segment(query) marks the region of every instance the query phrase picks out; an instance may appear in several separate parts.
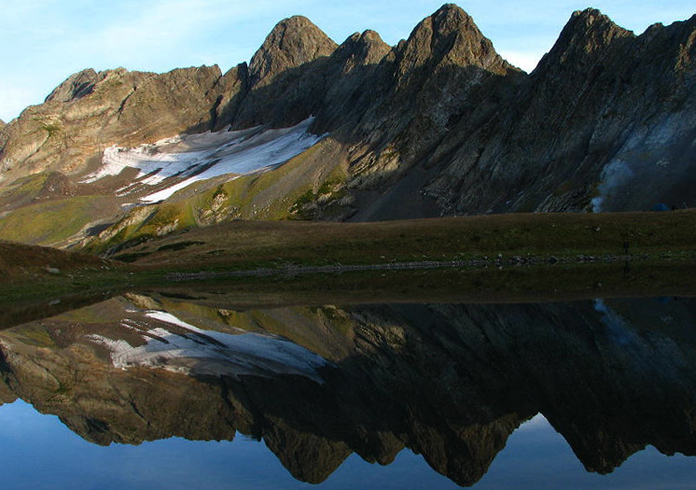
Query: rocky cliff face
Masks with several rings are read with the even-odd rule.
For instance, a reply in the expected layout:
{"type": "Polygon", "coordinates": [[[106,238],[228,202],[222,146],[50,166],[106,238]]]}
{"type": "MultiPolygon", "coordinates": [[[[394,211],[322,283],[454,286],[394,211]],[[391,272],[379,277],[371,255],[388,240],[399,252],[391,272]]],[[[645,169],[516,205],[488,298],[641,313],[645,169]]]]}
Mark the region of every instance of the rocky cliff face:
{"type": "Polygon", "coordinates": [[[473,134],[454,132],[436,155],[447,169],[427,186],[427,191],[452,213],[479,213],[489,211],[540,211],[647,210],[660,201],[674,204],[693,203],[693,195],[682,188],[682,183],[693,178],[694,134],[693,129],[695,101],[693,96],[695,65],[684,60],[693,58],[696,18],[667,27],[656,25],[638,37],[618,27],[597,11],[590,9],[573,15],[555,46],[507,103],[507,108],[473,134]]]}
{"type": "Polygon", "coordinates": [[[217,66],[176,70],[162,75],[127,71],[119,69],[96,73],[90,69],[72,76],[51,93],[44,104],[27,108],[22,115],[6,128],[0,137],[0,151],[3,178],[8,178],[50,170],[71,174],[81,174],[94,158],[98,163],[104,148],[116,144],[137,144],[155,140],[194,128],[209,129],[211,117],[210,108],[216,99],[221,74],[217,66]]]}
{"type": "Polygon", "coordinates": [[[498,108],[495,101],[520,82],[524,75],[499,57],[488,39],[484,37],[468,15],[458,7],[448,4],[418,25],[406,41],[397,46],[382,66],[383,93],[378,103],[368,110],[350,139],[361,141],[351,148],[351,174],[347,184],[357,199],[351,218],[357,220],[373,220],[436,215],[440,213],[424,199],[418,188],[433,176],[425,162],[457,121],[465,121],[466,131],[471,131],[494,115],[498,108]]]}
{"type": "MultiPolygon", "coordinates": [[[[285,217],[355,221],[495,212],[555,211],[650,210],[657,202],[679,207],[693,205],[696,105],[696,17],[668,26],[655,25],[639,36],[617,26],[594,8],[574,13],[554,46],[530,76],[509,65],[461,8],[449,3],[417,25],[407,40],[389,48],[374,31],[351,35],[340,47],[303,16],[280,21],[251,60],[222,75],[216,67],[189,68],[161,75],[116,70],[98,73],[88,69],[67,79],[40,106],[30,107],[0,133],[0,169],[5,187],[24,175],[53,169],[75,179],[100,165],[103,149],[111,145],[130,147],[181,133],[211,130],[291,127],[314,116],[310,131],[325,138],[293,164],[270,172],[281,185],[260,185],[254,178],[228,183],[227,195],[246,195],[242,202],[225,202],[228,216],[256,219],[285,217]]],[[[118,183],[104,179],[91,193],[109,194],[132,179],[126,173],[118,183]]],[[[189,189],[189,194],[211,189],[224,179],[189,189]]],[[[197,206],[208,199],[198,196],[190,202],[197,206]]]]}
{"type": "Polygon", "coordinates": [[[291,69],[298,68],[319,58],[330,56],[337,46],[333,41],[307,18],[300,16],[295,16],[278,23],[252,58],[249,67],[249,80],[251,89],[262,87],[270,84],[278,76],[291,69]]]}
{"type": "Polygon", "coordinates": [[[281,21],[268,36],[259,50],[254,54],[249,65],[247,82],[248,90],[239,112],[233,119],[233,126],[241,128],[262,124],[269,124],[281,127],[295,125],[313,114],[325,90],[325,81],[323,77],[322,68],[327,57],[331,55],[338,45],[306,18],[298,16],[281,21]]]}

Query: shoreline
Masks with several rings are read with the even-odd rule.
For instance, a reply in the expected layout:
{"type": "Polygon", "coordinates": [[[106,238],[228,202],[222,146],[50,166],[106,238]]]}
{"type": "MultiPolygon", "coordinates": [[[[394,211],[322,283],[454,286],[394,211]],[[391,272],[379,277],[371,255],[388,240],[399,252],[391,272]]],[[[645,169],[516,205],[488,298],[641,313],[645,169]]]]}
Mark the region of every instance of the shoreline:
{"type": "MultiPolygon", "coordinates": [[[[271,268],[265,267],[243,270],[182,272],[170,272],[165,275],[165,280],[174,282],[199,281],[229,278],[284,276],[289,277],[310,274],[339,274],[353,272],[376,271],[410,271],[444,269],[480,269],[514,267],[552,267],[557,264],[569,265],[624,263],[628,265],[635,262],[648,262],[655,260],[646,253],[638,257],[630,255],[606,255],[602,256],[590,255],[579,255],[574,258],[552,255],[547,257],[537,256],[522,257],[522,256],[503,257],[461,260],[396,262],[397,261],[380,264],[338,264],[318,266],[289,264],[283,267],[271,268]]],[[[675,259],[657,259],[658,264],[662,263],[666,264],[671,263],[675,259]]],[[[696,264],[696,260],[689,259],[684,262],[696,264]]]]}

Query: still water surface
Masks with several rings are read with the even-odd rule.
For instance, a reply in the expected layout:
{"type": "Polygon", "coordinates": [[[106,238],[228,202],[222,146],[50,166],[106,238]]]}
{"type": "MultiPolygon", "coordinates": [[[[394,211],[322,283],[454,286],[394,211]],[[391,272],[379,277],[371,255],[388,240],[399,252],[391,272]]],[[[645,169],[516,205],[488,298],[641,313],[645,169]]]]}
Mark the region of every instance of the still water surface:
{"type": "MultiPolygon", "coordinates": [[[[188,489],[193,488],[228,489],[317,488],[313,485],[294,480],[262,442],[244,438],[229,442],[198,442],[175,438],[135,446],[119,445],[100,447],[86,442],[67,429],[56,417],[41,415],[24,402],[19,401],[0,410],[0,452],[6,488],[27,489],[71,488],[92,489],[188,489]]],[[[539,417],[512,435],[506,448],[493,463],[489,472],[475,488],[490,489],[549,488],[597,488],[620,489],[692,488],[696,477],[696,464],[685,456],[667,457],[650,448],[634,456],[611,476],[601,476],[586,472],[563,439],[554,431],[543,417],[539,417]]],[[[411,489],[462,488],[430,469],[421,457],[405,449],[390,466],[370,465],[354,454],[319,487],[334,490],[360,488],[411,489]]]]}
{"type": "Polygon", "coordinates": [[[499,305],[431,304],[299,307],[239,311],[225,308],[225,299],[207,295],[186,300],[151,293],[128,295],[54,317],[0,331],[0,460],[5,488],[165,489],[188,488],[365,488],[434,489],[472,485],[477,489],[605,488],[609,489],[692,488],[696,478],[696,460],[687,456],[696,454],[696,302],[686,299],[599,300],[571,303],[499,305]]]}

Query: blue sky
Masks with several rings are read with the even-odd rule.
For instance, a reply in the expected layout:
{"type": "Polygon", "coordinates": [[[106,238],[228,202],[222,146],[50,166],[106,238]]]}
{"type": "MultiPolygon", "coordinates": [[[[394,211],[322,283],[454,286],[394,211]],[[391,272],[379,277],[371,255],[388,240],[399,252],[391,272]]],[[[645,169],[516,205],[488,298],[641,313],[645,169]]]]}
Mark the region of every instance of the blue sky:
{"type": "MultiPolygon", "coordinates": [[[[40,103],[52,89],[71,74],[85,68],[101,70],[122,66],[130,70],[162,72],[178,67],[218,64],[224,70],[249,59],[275,24],[285,17],[300,14],[308,17],[339,44],[353,32],[373,29],[380,33],[385,41],[392,45],[407,37],[415,25],[442,5],[443,0],[354,0],[350,2],[328,2],[324,0],[46,0],[0,0],[0,118],[8,122],[28,105],[40,103]]],[[[530,71],[542,55],[549,50],[573,11],[592,6],[600,9],[620,25],[639,33],[654,22],[668,23],[688,18],[696,12],[693,0],[593,0],[527,0],[469,0],[458,2],[474,19],[485,35],[491,39],[499,52],[514,64],[530,71]]]]}

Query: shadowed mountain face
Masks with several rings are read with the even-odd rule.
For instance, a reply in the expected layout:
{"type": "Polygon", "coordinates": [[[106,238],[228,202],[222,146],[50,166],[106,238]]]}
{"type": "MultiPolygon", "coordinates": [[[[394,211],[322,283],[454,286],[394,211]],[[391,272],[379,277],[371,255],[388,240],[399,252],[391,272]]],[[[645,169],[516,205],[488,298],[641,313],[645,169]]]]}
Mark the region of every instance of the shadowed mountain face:
{"type": "Polygon", "coordinates": [[[445,157],[446,172],[428,187],[439,198],[449,202],[452,210],[482,212],[491,208],[502,211],[630,210],[650,209],[657,201],[682,205],[693,201],[693,196],[681,188],[680,180],[692,172],[694,104],[693,90],[696,17],[667,27],[655,25],[638,37],[614,24],[596,10],[587,10],[573,15],[556,44],[522,86],[516,96],[517,102],[486,123],[476,135],[454,132],[440,148],[455,151],[455,157],[445,157]],[[475,180],[478,198],[466,193],[475,180]],[[496,189],[504,198],[492,199],[496,189]],[[458,186],[452,186],[452,179],[459,181],[458,186]]]}
{"type": "MultiPolygon", "coordinates": [[[[50,94],[44,104],[26,109],[23,114],[0,130],[0,207],[6,214],[0,226],[0,237],[64,245],[85,239],[116,223],[106,235],[117,236],[124,218],[135,231],[159,212],[160,232],[210,224],[210,220],[287,218],[364,221],[494,212],[650,210],[657,204],[680,207],[693,205],[696,111],[696,17],[668,26],[655,25],[639,36],[621,28],[594,8],[574,13],[554,46],[530,76],[508,64],[462,9],[449,3],[416,26],[409,38],[390,48],[373,32],[355,33],[339,46],[303,16],[280,21],[248,64],[243,63],[223,75],[216,66],[182,69],[159,75],[118,69],[98,73],[89,69],[72,76],[50,94]],[[185,135],[179,146],[141,146],[184,133],[254,129],[253,135],[262,142],[274,142],[277,134],[264,132],[270,128],[294,128],[308,120],[311,145],[294,144],[308,137],[306,132],[295,132],[281,143],[298,149],[239,168],[219,167],[217,156],[198,156],[198,142],[185,135]],[[69,208],[77,227],[62,234],[20,236],[15,229],[32,214],[55,213],[57,220],[69,208]],[[50,171],[69,182],[52,191],[43,183],[50,171]],[[159,199],[168,199],[160,206],[130,208],[159,199]],[[113,155],[121,155],[122,166],[114,166],[113,155]]],[[[246,132],[230,136],[210,136],[224,153],[240,143],[246,132]]]]}
{"type": "Polygon", "coordinates": [[[0,396],[7,403],[20,396],[42,412],[57,414],[69,428],[95,444],[128,443],[179,436],[194,440],[232,440],[237,431],[262,439],[296,478],[313,483],[324,481],[353,451],[368,461],[389,464],[405,446],[422,455],[433,469],[462,485],[471,485],[481,479],[511,433],[523,422],[541,412],[564,437],[589,472],[609,473],[634,453],[652,445],[665,454],[696,454],[694,431],[696,341],[693,332],[696,311],[692,300],[622,300],[530,305],[398,305],[306,308],[239,311],[153,296],[131,295],[1,332],[0,337],[2,385],[0,396]]]}

